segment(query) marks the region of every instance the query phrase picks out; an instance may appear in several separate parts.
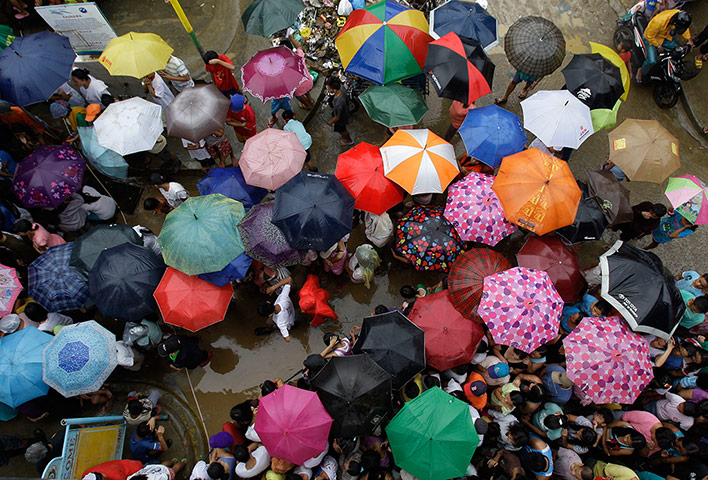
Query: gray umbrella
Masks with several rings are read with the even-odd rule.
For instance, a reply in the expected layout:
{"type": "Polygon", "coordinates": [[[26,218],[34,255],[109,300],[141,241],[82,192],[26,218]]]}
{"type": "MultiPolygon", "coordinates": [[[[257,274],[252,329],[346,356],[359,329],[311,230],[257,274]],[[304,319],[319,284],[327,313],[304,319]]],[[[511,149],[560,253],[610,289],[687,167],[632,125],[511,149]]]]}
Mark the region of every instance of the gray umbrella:
{"type": "Polygon", "coordinates": [[[531,77],[540,77],[552,73],[562,64],[565,54],[565,40],[560,30],[551,22],[541,17],[527,16],[519,19],[509,28],[504,39],[504,49],[510,63],[520,72],[531,77]]]}
{"type": "Polygon", "coordinates": [[[183,138],[196,143],[208,135],[223,128],[230,102],[213,84],[209,84],[186,89],[176,96],[174,100],[164,111],[168,135],[183,138]]]}

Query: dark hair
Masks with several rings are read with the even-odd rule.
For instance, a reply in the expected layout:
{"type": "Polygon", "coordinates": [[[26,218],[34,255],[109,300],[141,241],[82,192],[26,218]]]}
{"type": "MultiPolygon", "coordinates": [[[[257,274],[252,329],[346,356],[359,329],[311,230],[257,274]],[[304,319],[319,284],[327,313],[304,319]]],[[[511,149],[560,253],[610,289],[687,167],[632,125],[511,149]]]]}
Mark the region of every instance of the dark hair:
{"type": "Polygon", "coordinates": [[[600,416],[603,417],[605,425],[608,425],[614,421],[614,416],[611,410],[605,407],[603,407],[598,409],[595,413],[595,414],[600,416]]]}
{"type": "Polygon", "coordinates": [[[236,445],[233,449],[233,454],[237,461],[242,462],[247,462],[250,458],[250,454],[246,446],[242,445],[236,445]]]}
{"type": "Polygon", "coordinates": [[[700,444],[695,439],[691,438],[684,437],[680,439],[682,448],[684,449],[687,455],[695,455],[701,452],[701,448],[700,444]]]}
{"type": "Polygon", "coordinates": [[[148,480],[148,476],[144,474],[134,474],[131,478],[131,480],[148,480]]]}
{"type": "Polygon", "coordinates": [[[633,428],[629,427],[612,427],[612,433],[617,437],[621,436],[630,435],[631,439],[630,443],[632,448],[639,450],[646,446],[646,440],[644,436],[633,428]]]}
{"type": "Polygon", "coordinates": [[[651,213],[656,216],[658,217],[662,217],[666,215],[667,211],[667,207],[661,203],[654,203],[651,209],[651,213]]]}
{"type": "Polygon", "coordinates": [[[527,401],[534,403],[540,403],[543,399],[545,394],[545,390],[542,385],[531,382],[527,380],[521,380],[521,390],[522,394],[527,401]]]}
{"type": "Polygon", "coordinates": [[[700,313],[708,313],[708,296],[703,295],[695,298],[693,304],[699,312],[700,313]]]}
{"type": "Polygon", "coordinates": [[[144,438],[149,436],[152,432],[151,428],[150,427],[147,422],[142,422],[137,426],[136,431],[138,436],[144,438]]]}
{"type": "MultiPolygon", "coordinates": [[[[568,436],[568,442],[576,445],[583,446],[588,448],[593,446],[597,438],[597,434],[592,428],[588,427],[582,427],[578,430],[580,434],[580,438],[573,436],[568,436]]],[[[577,429],[578,424],[575,424],[577,429]]]]}
{"type": "Polygon", "coordinates": [[[282,114],[283,119],[288,120],[293,119],[294,117],[294,112],[290,110],[284,110],[282,114]]]}
{"type": "Polygon", "coordinates": [[[426,388],[441,387],[441,382],[439,378],[435,376],[429,375],[423,377],[422,382],[423,384],[426,388]]]}
{"type": "Polygon", "coordinates": [[[525,427],[519,422],[514,422],[509,426],[508,431],[512,436],[514,440],[512,443],[518,447],[522,447],[528,445],[529,441],[528,433],[525,427]]]}
{"type": "Polygon", "coordinates": [[[377,315],[386,313],[390,310],[385,305],[380,304],[376,306],[373,313],[377,315]]]}
{"type": "Polygon", "coordinates": [[[89,80],[89,70],[88,70],[84,68],[76,68],[71,72],[71,76],[76,78],[80,80],[89,80]]]}
{"type": "Polygon", "coordinates": [[[596,302],[594,306],[598,309],[603,316],[608,316],[611,312],[613,307],[605,300],[601,299],[596,302]]]}
{"type": "Polygon", "coordinates": [[[415,398],[416,397],[421,393],[419,387],[416,382],[412,381],[410,381],[405,385],[404,390],[404,392],[405,396],[411,399],[415,398]]]}
{"type": "Polygon", "coordinates": [[[367,450],[362,453],[360,463],[364,470],[368,472],[378,470],[380,466],[381,457],[378,453],[372,450],[367,450]]]}
{"type": "Polygon", "coordinates": [[[544,426],[550,430],[554,430],[561,429],[567,427],[568,423],[567,417],[563,414],[559,415],[554,414],[552,415],[548,415],[544,418],[543,422],[544,426]]]}
{"type": "Polygon", "coordinates": [[[323,341],[326,346],[329,346],[330,341],[332,337],[335,337],[339,339],[339,335],[333,332],[326,332],[323,336],[323,341]]]}
{"type": "Polygon", "coordinates": [[[340,79],[337,78],[333,76],[327,79],[327,86],[335,90],[340,90],[342,85],[340,79]]]}
{"type": "Polygon", "coordinates": [[[704,390],[708,389],[708,372],[704,373],[699,373],[696,380],[696,386],[704,390]]]}
{"type": "Polygon", "coordinates": [[[261,386],[261,395],[265,396],[271,393],[277,389],[276,385],[273,381],[269,380],[265,380],[261,386]]]}
{"type": "Polygon", "coordinates": [[[149,197],[144,200],[143,204],[143,208],[146,210],[150,211],[154,210],[160,206],[160,203],[158,199],[154,197],[149,197]]]}
{"type": "Polygon", "coordinates": [[[166,177],[165,177],[159,173],[155,172],[153,172],[149,175],[148,180],[151,185],[158,185],[163,183],[167,181],[166,177]]]}
{"type": "Polygon", "coordinates": [[[683,414],[690,417],[696,417],[700,416],[699,413],[699,409],[697,404],[692,402],[691,402],[686,401],[682,403],[683,407],[683,414]]]}
{"type": "Polygon", "coordinates": [[[620,46],[621,47],[628,51],[631,51],[633,43],[628,39],[624,38],[626,39],[623,39],[617,43],[617,49],[618,51],[620,46]]]}
{"type": "Polygon", "coordinates": [[[524,397],[519,391],[512,391],[508,394],[514,406],[520,406],[525,402],[524,397]]]}
{"type": "Polygon", "coordinates": [[[138,399],[134,399],[129,401],[127,405],[128,409],[128,411],[132,416],[136,416],[140,415],[143,411],[143,405],[138,399]]]}
{"type": "Polygon", "coordinates": [[[210,61],[219,57],[217,53],[212,50],[208,50],[210,51],[206,51],[203,58],[206,64],[210,61]]]}
{"type": "Polygon", "coordinates": [[[442,288],[445,290],[449,289],[448,288],[448,278],[446,275],[442,280],[442,288]]]}
{"type": "Polygon", "coordinates": [[[410,285],[405,285],[401,287],[400,291],[400,295],[405,298],[408,299],[414,298],[416,296],[417,292],[416,288],[410,285]]]}
{"type": "Polygon", "coordinates": [[[708,399],[702,399],[698,404],[699,417],[700,416],[708,416],[708,399]]]}
{"type": "Polygon", "coordinates": [[[100,200],[101,196],[94,196],[84,192],[80,190],[75,193],[78,193],[82,198],[86,204],[90,204],[100,200]]]}
{"type": "Polygon", "coordinates": [[[106,107],[115,102],[115,98],[110,94],[103,94],[100,99],[101,104],[105,107],[106,107]]]}
{"type": "Polygon", "coordinates": [[[285,474],[285,479],[283,480],[302,480],[302,478],[300,476],[300,475],[290,472],[289,472],[285,474]]]}
{"type": "Polygon", "coordinates": [[[514,347],[512,347],[514,353],[518,356],[520,360],[524,360],[529,357],[529,354],[521,350],[514,347]]]}
{"type": "Polygon", "coordinates": [[[24,312],[29,319],[33,321],[38,323],[42,322],[46,320],[48,315],[48,311],[43,307],[37,303],[31,302],[26,305],[24,312]]]}
{"type": "Polygon", "coordinates": [[[687,352],[687,356],[692,356],[696,354],[698,350],[696,346],[694,344],[687,342],[682,342],[680,346],[684,348],[687,352]]]}
{"type": "Polygon", "coordinates": [[[534,451],[529,451],[526,455],[522,457],[522,463],[524,467],[532,472],[542,472],[546,470],[546,457],[542,454],[538,452],[534,451]]]}
{"type": "Polygon", "coordinates": [[[269,302],[262,302],[258,304],[257,308],[257,312],[260,316],[264,317],[268,317],[270,314],[274,313],[275,308],[273,304],[269,302]]]}
{"type": "Polygon", "coordinates": [[[484,353],[488,352],[489,348],[489,346],[487,342],[485,341],[480,341],[480,342],[476,350],[476,353],[484,353]]]}
{"type": "Polygon", "coordinates": [[[250,423],[253,418],[253,413],[251,409],[248,400],[231,408],[229,415],[232,420],[238,423],[250,423]]]}
{"type": "Polygon", "coordinates": [[[229,477],[225,469],[222,464],[216,461],[209,464],[207,468],[207,474],[211,479],[216,480],[225,480],[229,477]]]}
{"type": "Polygon", "coordinates": [[[18,234],[27,232],[33,230],[32,222],[26,219],[18,219],[13,225],[12,231],[18,234]]]}
{"type": "Polygon", "coordinates": [[[580,473],[581,479],[582,480],[593,480],[594,476],[593,469],[588,466],[584,465],[581,469],[580,473]]]}
{"type": "Polygon", "coordinates": [[[362,471],[362,467],[360,463],[359,462],[355,460],[351,460],[346,470],[346,472],[350,475],[354,476],[358,476],[361,472],[362,471]]]}
{"type": "Polygon", "coordinates": [[[660,449],[669,449],[673,447],[675,442],[675,436],[673,432],[669,428],[665,427],[659,427],[655,432],[657,443],[660,449]]]}

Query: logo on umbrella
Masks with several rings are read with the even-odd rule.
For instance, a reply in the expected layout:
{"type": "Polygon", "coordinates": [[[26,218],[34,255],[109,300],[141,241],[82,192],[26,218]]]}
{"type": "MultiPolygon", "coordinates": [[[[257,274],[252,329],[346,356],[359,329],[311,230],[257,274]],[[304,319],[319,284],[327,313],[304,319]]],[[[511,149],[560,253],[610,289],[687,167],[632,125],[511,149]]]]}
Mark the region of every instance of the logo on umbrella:
{"type": "Polygon", "coordinates": [[[592,90],[591,92],[590,88],[584,87],[579,90],[576,94],[577,98],[581,100],[585,100],[589,99],[592,95],[592,90]]]}
{"type": "Polygon", "coordinates": [[[435,82],[437,89],[442,89],[442,85],[441,84],[431,69],[428,73],[434,82],[435,82]]]}

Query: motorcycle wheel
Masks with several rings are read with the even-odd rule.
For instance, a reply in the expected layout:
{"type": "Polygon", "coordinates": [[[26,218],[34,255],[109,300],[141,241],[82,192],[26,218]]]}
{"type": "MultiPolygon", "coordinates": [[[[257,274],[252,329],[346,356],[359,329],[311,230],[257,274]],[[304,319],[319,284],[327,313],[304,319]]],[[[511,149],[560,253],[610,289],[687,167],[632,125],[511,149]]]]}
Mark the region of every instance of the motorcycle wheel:
{"type": "Polygon", "coordinates": [[[653,92],[653,98],[658,106],[663,109],[668,109],[674,107],[678,101],[678,91],[671,85],[665,82],[661,82],[654,85],[653,92]]]}
{"type": "Polygon", "coordinates": [[[613,36],[613,46],[616,51],[618,46],[622,41],[627,40],[634,44],[634,33],[631,27],[623,26],[616,29],[613,36]]]}

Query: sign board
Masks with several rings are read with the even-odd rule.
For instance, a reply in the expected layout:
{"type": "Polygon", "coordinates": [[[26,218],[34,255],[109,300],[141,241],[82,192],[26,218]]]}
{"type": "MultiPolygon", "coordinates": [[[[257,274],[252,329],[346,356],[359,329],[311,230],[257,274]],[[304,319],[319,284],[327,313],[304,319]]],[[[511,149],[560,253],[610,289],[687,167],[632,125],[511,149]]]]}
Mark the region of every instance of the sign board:
{"type": "Polygon", "coordinates": [[[98,6],[94,3],[65,4],[36,7],[36,11],[55,32],[69,38],[72,47],[77,55],[98,55],[104,50],[108,42],[117,36],[113,29],[98,6]]]}

